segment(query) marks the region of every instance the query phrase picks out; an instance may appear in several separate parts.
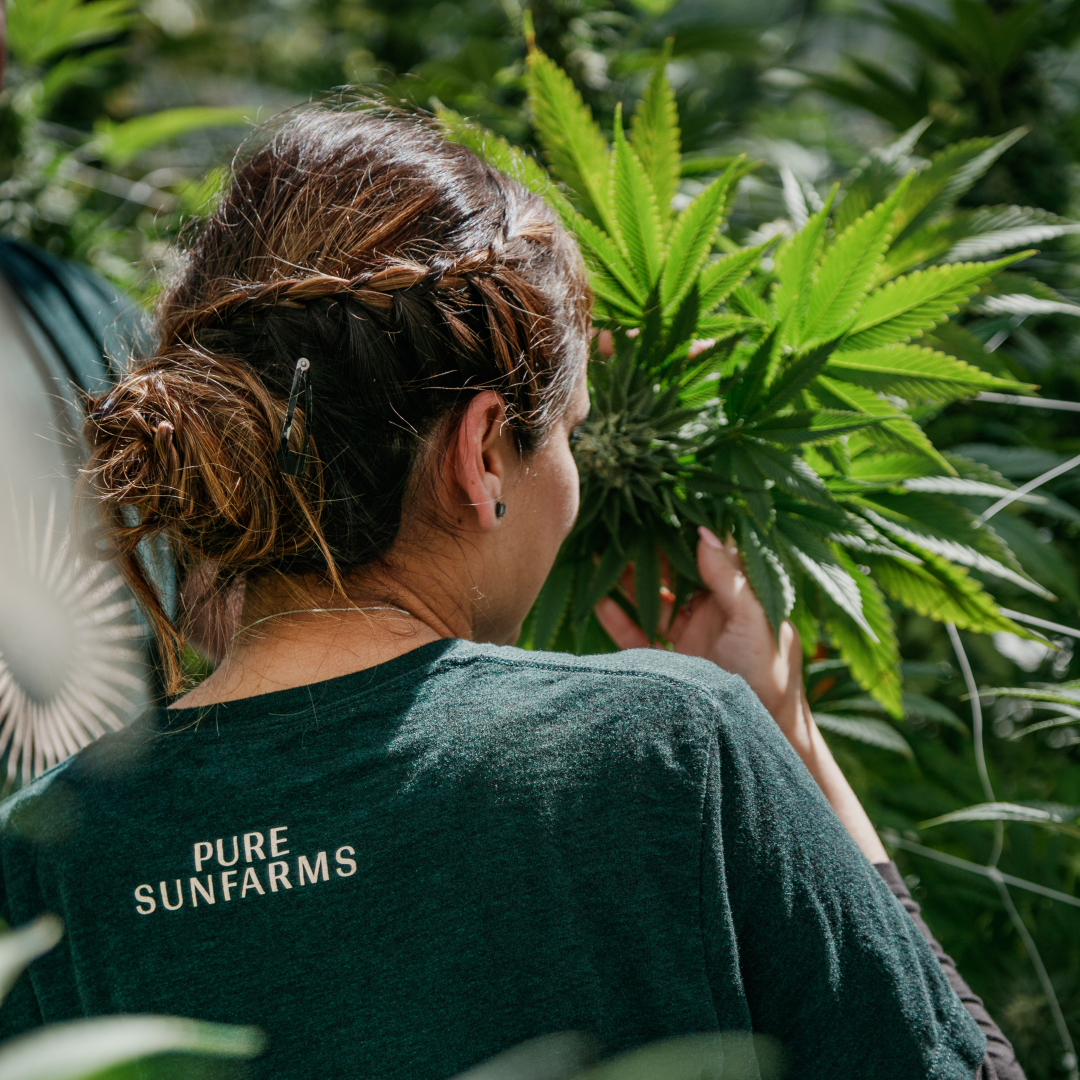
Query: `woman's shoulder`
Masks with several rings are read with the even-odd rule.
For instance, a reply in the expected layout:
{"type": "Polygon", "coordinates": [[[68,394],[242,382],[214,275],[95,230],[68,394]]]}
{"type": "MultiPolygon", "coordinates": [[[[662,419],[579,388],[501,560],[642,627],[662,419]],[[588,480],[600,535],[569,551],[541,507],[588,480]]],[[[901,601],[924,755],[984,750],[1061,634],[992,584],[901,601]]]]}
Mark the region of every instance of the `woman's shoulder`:
{"type": "Polygon", "coordinates": [[[759,757],[785,754],[781,731],[743,680],[706,660],[650,649],[584,656],[460,642],[443,655],[413,723],[397,737],[396,746],[424,760],[437,760],[444,775],[457,769],[497,779],[501,790],[523,784],[529,789],[535,780],[576,790],[592,786],[609,792],[614,805],[627,806],[652,786],[667,792],[660,800],[678,799],[671,786],[683,791],[699,810],[701,791],[718,759],[728,761],[734,773],[753,767],[759,757]]]}
{"type": "Polygon", "coordinates": [[[731,722],[741,725],[765,712],[744,680],[707,660],[658,649],[635,649],[603,654],[581,655],[526,650],[513,647],[461,642],[447,658],[497,677],[504,686],[508,701],[539,696],[545,699],[575,700],[587,708],[663,718],[675,716],[704,725],[710,732],[731,722]]]}

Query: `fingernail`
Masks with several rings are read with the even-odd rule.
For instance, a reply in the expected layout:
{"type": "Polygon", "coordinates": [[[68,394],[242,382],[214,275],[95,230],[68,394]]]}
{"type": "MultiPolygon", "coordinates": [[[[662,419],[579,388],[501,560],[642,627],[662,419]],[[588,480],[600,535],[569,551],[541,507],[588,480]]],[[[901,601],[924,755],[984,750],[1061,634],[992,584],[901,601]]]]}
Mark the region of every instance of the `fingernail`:
{"type": "Polygon", "coordinates": [[[698,531],[701,538],[706,545],[714,549],[719,550],[724,547],[718,537],[710,530],[704,526],[700,526],[698,531]]]}

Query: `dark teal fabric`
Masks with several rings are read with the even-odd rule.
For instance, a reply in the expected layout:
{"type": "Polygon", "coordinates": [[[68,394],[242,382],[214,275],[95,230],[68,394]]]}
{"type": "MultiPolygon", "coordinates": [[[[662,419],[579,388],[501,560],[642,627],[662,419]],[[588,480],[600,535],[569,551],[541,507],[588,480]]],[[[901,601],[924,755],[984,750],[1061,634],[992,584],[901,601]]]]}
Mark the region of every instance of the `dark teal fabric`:
{"type": "Polygon", "coordinates": [[[440,1080],[532,1036],[570,1028],[593,1033],[612,1051],[680,1033],[754,1029],[782,1041],[798,1080],[876,1077],[971,1078],[985,1045],[915,926],[847,835],[775,724],[741,680],[706,662],[649,650],[586,658],[444,641],[347,677],[203,710],[164,711],[101,741],[7,801],[0,812],[0,915],[16,925],[47,909],[63,916],[69,933],[57,949],[35,962],[0,1012],[0,1032],[83,1015],[147,1010],[260,1025],[270,1037],[259,1075],[299,1080],[342,1076],[440,1080]]]}

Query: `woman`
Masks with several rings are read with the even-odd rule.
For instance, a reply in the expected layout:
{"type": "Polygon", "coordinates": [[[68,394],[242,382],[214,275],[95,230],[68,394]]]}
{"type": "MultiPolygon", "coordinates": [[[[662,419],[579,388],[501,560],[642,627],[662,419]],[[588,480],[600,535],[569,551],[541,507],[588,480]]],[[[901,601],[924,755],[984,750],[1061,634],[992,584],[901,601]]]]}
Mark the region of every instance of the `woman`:
{"type": "MultiPolygon", "coordinates": [[[[577,514],[578,484],[569,438],[587,414],[588,292],[577,250],[541,200],[443,140],[427,122],[364,110],[307,109],[260,133],[160,307],[160,348],[91,413],[91,468],[118,558],[155,624],[167,658],[184,645],[135,559],[137,544],[164,533],[181,563],[215,579],[219,606],[243,604],[238,628],[216,673],[170,707],[84,751],[6,804],[1,915],[17,924],[45,909],[61,913],[69,930],[62,946],[35,963],[0,1015],[6,1032],[66,1016],[152,1010],[261,1025],[269,1035],[262,1075],[445,1078],[529,1037],[569,1028],[593,1032],[611,1051],[686,1032],[753,1030],[780,1041],[798,1078],[1020,1076],[1007,1043],[971,1000],[988,1040],[948,983],[957,978],[895,898],[914,905],[813,724],[802,689],[800,643],[789,624],[776,643],[731,550],[703,531],[698,562],[710,591],[671,625],[678,653],[640,649],[593,658],[523,652],[510,647],[577,514]]],[[[610,605],[601,614],[618,640],[633,634],[610,605]]]]}

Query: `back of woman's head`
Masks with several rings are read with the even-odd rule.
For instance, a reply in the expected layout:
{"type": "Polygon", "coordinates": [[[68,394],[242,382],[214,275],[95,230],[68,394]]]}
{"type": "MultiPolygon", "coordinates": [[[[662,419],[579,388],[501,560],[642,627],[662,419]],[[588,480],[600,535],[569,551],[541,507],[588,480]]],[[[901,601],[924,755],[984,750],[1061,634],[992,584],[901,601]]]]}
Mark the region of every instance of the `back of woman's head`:
{"type": "Polygon", "coordinates": [[[416,465],[474,393],[488,388],[500,393],[519,450],[526,455],[539,445],[564,408],[584,363],[589,300],[577,250],[542,200],[444,139],[429,120],[372,107],[305,107],[258,131],[238,159],[230,188],[193,240],[179,275],[160,303],[158,351],[131,371],[111,394],[93,402],[88,428],[92,454],[88,471],[104,505],[111,546],[160,635],[169,687],[178,687],[176,656],[185,636],[166,616],[134,553],[144,538],[163,533],[181,567],[212,565],[223,583],[242,575],[328,573],[333,580],[386,558],[416,497],[416,465]],[[296,476],[280,465],[279,450],[297,360],[307,357],[313,420],[307,432],[299,400],[288,450],[301,465],[296,476]]]}

